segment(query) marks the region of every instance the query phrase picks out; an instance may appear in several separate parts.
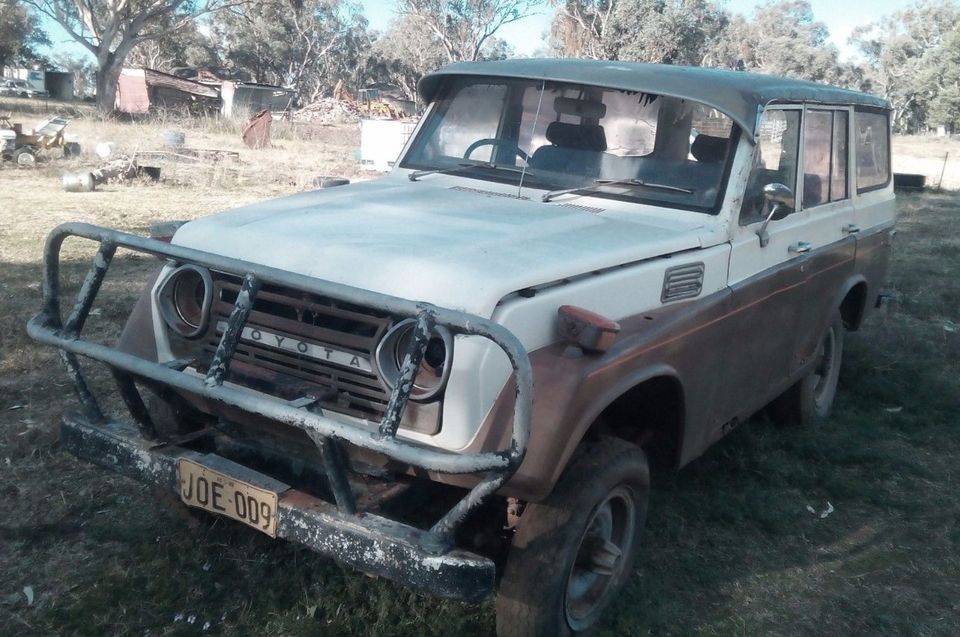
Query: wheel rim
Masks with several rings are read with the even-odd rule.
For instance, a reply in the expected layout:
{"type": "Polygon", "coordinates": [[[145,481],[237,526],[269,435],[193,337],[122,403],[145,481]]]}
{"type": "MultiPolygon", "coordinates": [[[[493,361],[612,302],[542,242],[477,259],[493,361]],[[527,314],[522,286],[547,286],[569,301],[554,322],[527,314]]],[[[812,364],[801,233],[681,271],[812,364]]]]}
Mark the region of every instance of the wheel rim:
{"type": "Polygon", "coordinates": [[[831,392],[832,378],[835,365],[836,339],[835,328],[831,327],[827,332],[820,347],[817,364],[814,370],[815,380],[813,395],[818,411],[822,411],[829,402],[829,396],[831,392]]]}
{"type": "Polygon", "coordinates": [[[35,158],[32,154],[28,153],[22,153],[17,156],[17,164],[20,166],[31,166],[35,164],[35,158]]]}
{"type": "Polygon", "coordinates": [[[564,608],[567,622],[573,631],[584,630],[594,623],[609,593],[620,578],[632,550],[636,524],[636,509],[635,500],[630,490],[624,486],[619,486],[595,509],[580,540],[575,560],[568,575],[564,608]]]}

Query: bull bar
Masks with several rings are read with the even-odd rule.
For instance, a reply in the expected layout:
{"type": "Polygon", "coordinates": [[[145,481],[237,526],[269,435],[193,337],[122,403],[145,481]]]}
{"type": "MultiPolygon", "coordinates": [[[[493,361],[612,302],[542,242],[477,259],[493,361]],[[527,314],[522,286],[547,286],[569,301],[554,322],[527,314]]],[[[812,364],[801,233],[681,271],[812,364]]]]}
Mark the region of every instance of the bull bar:
{"type": "Polygon", "coordinates": [[[193,453],[157,440],[157,433],[134,380],[145,380],[195,394],[305,431],[318,447],[337,506],[293,490],[278,513],[278,533],[356,567],[441,596],[468,599],[482,597],[493,589],[493,564],[487,559],[454,549],[454,533],[463,520],[509,480],[524,458],[529,433],[533,390],[532,372],[528,356],[520,341],[506,328],[479,316],[378,293],[84,223],[65,223],[52,230],[44,246],[43,309],[27,323],[28,335],[40,342],[58,348],[84,412],[63,418],[64,445],[79,456],[139,480],[176,488],[170,473],[178,453],[193,453]],[[284,286],[348,303],[380,310],[399,318],[415,318],[416,327],[379,425],[375,428],[333,420],[310,406],[223,384],[241,334],[262,283],[284,286]],[[153,362],[80,337],[81,332],[118,247],[180,263],[190,263],[242,278],[243,283],[205,377],[183,372],[192,361],[153,362]],[[513,370],[515,399],[510,447],[504,450],[461,454],[397,439],[397,431],[409,399],[416,373],[435,325],[442,325],[455,334],[478,336],[491,341],[507,355],[513,370]],[[388,456],[400,462],[429,471],[452,474],[483,473],[478,483],[427,531],[357,511],[338,447],[343,442],[388,456]],[[68,318],[62,319],[60,296],[60,252],[66,238],[77,237],[100,243],[68,318]],[[136,426],[108,421],[83,376],[78,355],[107,364],[136,426]],[[359,537],[408,557],[407,566],[429,562],[430,567],[401,569],[370,557],[384,552],[351,550],[359,537]],[[294,527],[312,529],[308,536],[327,540],[307,542],[288,530],[294,527]]]}

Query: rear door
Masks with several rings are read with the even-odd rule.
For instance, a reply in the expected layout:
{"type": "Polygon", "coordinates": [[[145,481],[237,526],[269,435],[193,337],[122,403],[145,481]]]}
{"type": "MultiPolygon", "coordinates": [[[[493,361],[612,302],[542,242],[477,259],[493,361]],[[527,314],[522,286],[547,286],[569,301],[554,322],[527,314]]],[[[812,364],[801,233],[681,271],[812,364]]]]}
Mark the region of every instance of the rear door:
{"type": "Polygon", "coordinates": [[[856,238],[855,212],[851,195],[851,123],[852,109],[848,107],[808,106],[804,109],[802,183],[799,204],[805,220],[802,238],[808,251],[805,266],[805,284],[803,303],[799,306],[795,350],[791,365],[791,373],[809,362],[819,346],[819,342],[836,308],[837,296],[853,271],[856,251],[856,238]]]}

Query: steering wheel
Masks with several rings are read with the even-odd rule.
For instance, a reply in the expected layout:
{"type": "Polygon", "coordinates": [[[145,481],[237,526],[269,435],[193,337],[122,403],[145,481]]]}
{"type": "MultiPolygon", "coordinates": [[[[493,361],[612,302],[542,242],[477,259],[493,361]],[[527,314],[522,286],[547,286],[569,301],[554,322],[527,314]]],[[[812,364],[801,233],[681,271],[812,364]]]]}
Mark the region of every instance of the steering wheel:
{"type": "Polygon", "coordinates": [[[464,159],[469,159],[473,152],[477,149],[484,146],[504,146],[514,151],[515,154],[521,157],[524,161],[529,163],[530,156],[513,141],[495,138],[484,138],[471,143],[466,150],[463,156],[464,159]]]}

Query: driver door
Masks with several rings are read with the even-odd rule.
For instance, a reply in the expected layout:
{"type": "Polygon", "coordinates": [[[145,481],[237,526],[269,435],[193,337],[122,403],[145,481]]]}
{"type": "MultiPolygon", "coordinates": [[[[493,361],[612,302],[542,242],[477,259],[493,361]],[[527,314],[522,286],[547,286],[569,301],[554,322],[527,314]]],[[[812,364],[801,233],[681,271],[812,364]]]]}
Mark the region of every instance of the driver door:
{"type": "Polygon", "coordinates": [[[802,105],[766,109],[755,149],[754,162],[745,192],[739,223],[732,241],[728,282],[732,292],[731,331],[724,383],[727,391],[720,393],[722,405],[717,418],[745,417],[761,407],[783,389],[794,366],[794,341],[803,302],[807,243],[803,237],[808,225],[805,212],[791,212],[779,220],[772,220],[766,225],[767,243],[762,246],[759,235],[772,206],[763,195],[763,187],[772,183],[784,184],[796,195],[798,167],[802,165],[801,133],[802,105]]]}

